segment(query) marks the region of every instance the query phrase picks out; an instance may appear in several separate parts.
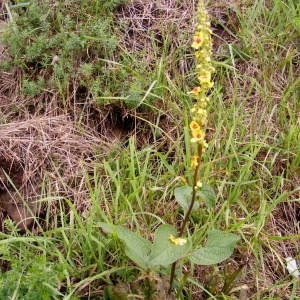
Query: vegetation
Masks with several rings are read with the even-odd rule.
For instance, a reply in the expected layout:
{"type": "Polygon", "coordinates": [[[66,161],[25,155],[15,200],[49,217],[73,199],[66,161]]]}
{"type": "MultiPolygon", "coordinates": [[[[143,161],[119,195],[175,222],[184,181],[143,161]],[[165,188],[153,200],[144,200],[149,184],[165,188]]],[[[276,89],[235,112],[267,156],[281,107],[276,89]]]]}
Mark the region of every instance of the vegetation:
{"type": "Polygon", "coordinates": [[[34,179],[41,187],[36,193],[40,207],[31,226],[21,231],[13,218],[4,218],[0,235],[0,299],[280,299],[297,299],[300,289],[298,278],[287,272],[285,258],[299,259],[299,216],[300,212],[299,195],[300,134],[299,125],[299,64],[300,4],[292,0],[229,1],[210,1],[206,3],[211,20],[213,46],[214,88],[204,90],[200,79],[201,99],[207,91],[211,100],[203,107],[207,112],[207,122],[194,113],[200,102],[198,95],[199,62],[191,49],[197,6],[193,1],[163,1],[159,4],[154,1],[43,1],[7,1],[3,5],[1,18],[9,25],[0,27],[3,49],[0,59],[0,134],[3,138],[0,163],[0,199],[5,187],[12,190],[18,189],[25,199],[30,196],[21,188],[34,179]],[[196,136],[206,128],[207,144],[196,136]],[[16,167],[15,151],[23,168],[16,167]],[[22,172],[22,184],[18,184],[18,177],[22,172]],[[170,275],[173,289],[170,294],[170,275]]]}

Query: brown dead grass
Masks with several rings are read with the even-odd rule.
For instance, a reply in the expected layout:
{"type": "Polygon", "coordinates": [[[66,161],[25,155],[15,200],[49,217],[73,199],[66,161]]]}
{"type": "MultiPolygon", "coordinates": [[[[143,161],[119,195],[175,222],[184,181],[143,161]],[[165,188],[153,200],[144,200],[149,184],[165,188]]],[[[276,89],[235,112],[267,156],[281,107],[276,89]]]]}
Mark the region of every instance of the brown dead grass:
{"type": "MultiPolygon", "coordinates": [[[[35,117],[22,121],[12,122],[0,125],[0,155],[1,159],[0,188],[3,192],[13,192],[16,188],[26,201],[31,202],[45,197],[54,196],[66,197],[73,200],[77,210],[83,213],[89,208],[90,202],[84,175],[93,169],[91,162],[96,149],[99,150],[103,142],[97,135],[92,133],[90,128],[84,128],[76,129],[76,126],[69,116],[63,115],[55,117],[35,117]],[[13,183],[10,183],[5,173],[12,179],[13,183]]],[[[12,197],[11,201],[15,203],[17,201],[12,197]]],[[[103,145],[100,151],[105,152],[103,145]]]]}
{"type": "MultiPolygon", "coordinates": [[[[182,36],[189,36],[189,34],[193,29],[192,24],[196,5],[196,1],[192,0],[185,0],[181,1],[171,0],[147,1],[139,0],[132,0],[129,4],[122,7],[118,14],[119,23],[124,24],[125,31],[122,42],[126,49],[133,53],[145,50],[147,54],[148,61],[146,63],[150,62],[154,59],[153,52],[153,46],[162,46],[162,39],[166,37],[171,31],[174,32],[174,36],[172,33],[172,46],[182,46],[182,36]]],[[[188,38],[185,43],[189,43],[188,38]]]]}

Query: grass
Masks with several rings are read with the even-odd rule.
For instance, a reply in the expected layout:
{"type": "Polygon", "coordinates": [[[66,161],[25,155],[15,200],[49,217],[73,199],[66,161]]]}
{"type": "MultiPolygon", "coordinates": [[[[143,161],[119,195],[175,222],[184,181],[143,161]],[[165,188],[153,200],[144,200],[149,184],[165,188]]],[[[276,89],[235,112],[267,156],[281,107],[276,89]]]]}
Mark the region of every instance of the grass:
{"type": "MultiPolygon", "coordinates": [[[[67,60],[72,69],[64,81],[51,70],[51,56],[65,41],[46,51],[41,50],[47,59],[44,79],[36,67],[28,68],[28,48],[15,52],[8,48],[8,54],[15,58],[10,64],[17,64],[23,75],[18,79],[22,86],[18,93],[29,100],[23,105],[15,95],[16,115],[6,114],[2,124],[27,117],[30,113],[29,105],[35,105],[37,115],[43,114],[40,102],[47,103],[46,90],[56,99],[57,107],[51,106],[51,111],[70,114],[79,128],[91,125],[91,132],[97,129],[107,142],[116,137],[103,156],[102,148],[96,149],[90,166],[83,172],[85,193],[83,209],[66,197],[52,196],[50,190],[45,192],[49,197],[42,200],[49,207],[35,222],[35,229],[21,233],[10,219],[5,220],[5,231],[0,234],[1,272],[0,299],[122,299],[129,295],[134,299],[142,299],[145,288],[145,274],[125,256],[122,244],[115,235],[104,235],[99,224],[105,222],[124,225],[151,240],[155,229],[162,223],[177,224],[183,215],[173,196],[174,187],[182,185],[179,176],[192,177],[192,171],[184,171],[190,160],[190,147],[187,127],[191,98],[185,93],[193,87],[194,73],[188,39],[194,29],[188,24],[179,35],[172,27],[159,31],[160,37],[149,30],[149,46],[133,53],[125,33],[130,27],[126,20],[113,17],[122,15],[120,9],[108,13],[118,45],[110,52],[83,59],[84,50],[71,52],[79,56],[80,66],[65,52],[59,55],[67,60]],[[45,82],[51,83],[53,77],[55,86],[44,86],[45,82]],[[95,71],[97,63],[101,64],[101,71],[95,71]],[[109,115],[99,120],[98,114],[109,115]],[[150,52],[151,65],[146,63],[150,52]],[[101,83],[101,90],[94,89],[101,83]]],[[[185,266],[175,285],[178,299],[284,299],[299,299],[299,280],[287,273],[285,258],[289,256],[299,259],[299,165],[300,159],[299,108],[299,20],[300,6],[294,1],[271,0],[269,4],[261,0],[257,0],[250,4],[236,2],[230,13],[224,7],[226,3],[210,1],[208,6],[212,12],[215,44],[216,85],[211,96],[208,131],[209,147],[203,158],[201,173],[202,180],[213,186],[219,198],[215,211],[202,207],[191,215],[191,227],[195,231],[194,240],[200,243],[204,242],[206,229],[218,228],[240,235],[242,239],[231,258],[218,266],[208,267],[185,266]]],[[[160,278],[152,275],[163,291],[170,270],[164,269],[160,278]]],[[[71,14],[74,8],[66,6],[59,7],[56,22],[61,22],[66,13],[71,14]]],[[[92,8],[84,10],[91,23],[87,23],[87,31],[95,16],[92,8]]],[[[77,18],[77,23],[68,28],[69,35],[85,22],[77,18]]],[[[19,34],[26,39],[29,28],[22,23],[19,34]]],[[[10,33],[6,40],[12,48],[16,36],[10,33]]],[[[134,32],[132,43],[143,43],[134,32]]],[[[73,185],[61,176],[62,186],[73,185]]],[[[21,21],[17,15],[13,14],[13,22],[21,21]]],[[[39,13],[34,5],[31,13],[39,13]]],[[[157,296],[163,293],[157,288],[157,296]]]]}

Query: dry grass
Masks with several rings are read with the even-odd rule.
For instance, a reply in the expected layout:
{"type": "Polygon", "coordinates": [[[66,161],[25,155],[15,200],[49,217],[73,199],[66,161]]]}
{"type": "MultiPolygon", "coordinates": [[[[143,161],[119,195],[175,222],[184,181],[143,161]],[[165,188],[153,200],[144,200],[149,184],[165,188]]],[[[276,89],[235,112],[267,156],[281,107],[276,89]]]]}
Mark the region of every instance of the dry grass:
{"type": "MultiPolygon", "coordinates": [[[[155,50],[153,46],[160,46],[163,44],[163,40],[172,30],[172,47],[182,47],[183,36],[187,38],[193,29],[192,22],[193,24],[194,13],[196,5],[196,1],[185,0],[181,1],[171,0],[147,1],[137,0],[132,0],[129,4],[122,7],[118,14],[118,19],[120,24],[124,24],[126,29],[123,36],[122,43],[127,50],[133,53],[141,51],[146,51],[146,55],[148,59],[144,62],[148,64],[155,58],[153,54],[155,50]]],[[[188,38],[185,43],[189,43],[188,38]]]]}
{"type": "MultiPolygon", "coordinates": [[[[76,129],[76,125],[65,115],[54,117],[35,117],[22,121],[12,122],[0,125],[0,151],[1,177],[0,187],[3,192],[10,192],[16,189],[20,192],[24,200],[31,202],[35,200],[51,196],[57,196],[66,197],[73,200],[77,209],[83,213],[88,209],[90,203],[85,180],[85,174],[93,170],[92,162],[96,150],[100,151],[104,153],[103,141],[89,129],[85,129],[81,126],[80,130],[76,129]],[[13,180],[15,187],[10,183],[5,173],[13,180]]],[[[21,201],[11,198],[11,202],[21,201]]]]}

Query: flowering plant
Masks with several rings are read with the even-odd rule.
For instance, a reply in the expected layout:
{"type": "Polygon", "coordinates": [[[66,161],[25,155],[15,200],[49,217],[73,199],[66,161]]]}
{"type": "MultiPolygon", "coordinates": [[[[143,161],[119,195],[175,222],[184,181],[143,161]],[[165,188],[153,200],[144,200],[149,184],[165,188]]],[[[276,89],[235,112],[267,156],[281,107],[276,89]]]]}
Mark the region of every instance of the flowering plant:
{"type": "Polygon", "coordinates": [[[183,220],[178,232],[174,226],[167,224],[160,225],[154,235],[154,239],[153,243],[146,239],[122,226],[101,223],[102,230],[108,233],[115,233],[125,245],[125,254],[149,275],[151,271],[161,272],[161,267],[166,267],[172,264],[170,275],[169,293],[171,294],[176,272],[176,265],[179,260],[188,260],[195,264],[206,265],[216,264],[228,258],[233,252],[235,245],[240,238],[236,235],[215,229],[208,232],[206,246],[200,246],[192,242],[192,234],[188,237],[184,237],[188,221],[190,217],[192,210],[199,208],[198,198],[204,201],[207,206],[213,208],[216,203],[216,196],[212,188],[199,180],[199,170],[202,156],[208,146],[205,137],[205,128],[207,124],[207,106],[209,102],[209,98],[207,95],[208,90],[213,87],[212,74],[215,70],[211,62],[212,46],[210,25],[207,12],[202,1],[200,0],[198,5],[197,14],[197,20],[198,22],[192,44],[192,48],[195,49],[196,67],[199,84],[189,92],[195,100],[194,104],[191,110],[191,121],[189,125],[191,136],[191,143],[194,149],[190,167],[193,169],[193,180],[190,184],[186,179],[182,179],[186,184],[185,186],[177,187],[174,192],[175,198],[179,205],[183,208],[185,212],[183,220]]]}

